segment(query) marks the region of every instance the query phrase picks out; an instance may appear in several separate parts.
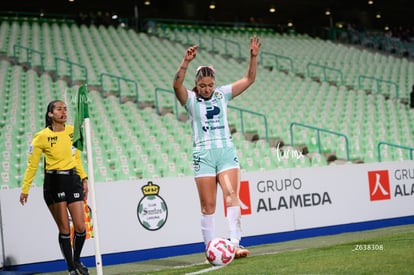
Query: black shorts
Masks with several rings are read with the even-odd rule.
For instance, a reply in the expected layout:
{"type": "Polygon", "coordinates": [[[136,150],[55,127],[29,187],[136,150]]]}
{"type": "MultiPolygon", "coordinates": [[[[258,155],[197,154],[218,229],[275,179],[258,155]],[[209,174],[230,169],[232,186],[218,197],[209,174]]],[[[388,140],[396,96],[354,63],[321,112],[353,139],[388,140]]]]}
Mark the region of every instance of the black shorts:
{"type": "Polygon", "coordinates": [[[43,188],[43,193],[45,202],[48,206],[52,204],[66,201],[68,204],[77,201],[84,201],[83,184],[78,174],[69,175],[49,174],[45,173],[43,188]]]}

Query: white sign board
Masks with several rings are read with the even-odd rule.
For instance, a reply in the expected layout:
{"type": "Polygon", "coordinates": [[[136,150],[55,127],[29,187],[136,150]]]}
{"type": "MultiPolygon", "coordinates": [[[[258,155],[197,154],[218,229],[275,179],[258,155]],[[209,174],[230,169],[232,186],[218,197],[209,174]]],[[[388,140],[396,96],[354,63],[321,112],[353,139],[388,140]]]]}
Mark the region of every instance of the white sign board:
{"type": "MultiPolygon", "coordinates": [[[[308,168],[280,169],[270,171],[243,173],[241,188],[243,238],[248,240],[250,237],[309,229],[403,217],[414,217],[414,161],[344,165],[308,168]]],[[[96,183],[96,198],[99,220],[101,255],[113,255],[130,251],[175,247],[182,245],[198,244],[202,242],[200,227],[200,208],[197,191],[192,177],[154,179],[150,185],[148,180],[102,183],[96,183]]],[[[54,261],[62,259],[57,240],[57,228],[42,198],[42,187],[30,189],[28,204],[24,206],[19,205],[19,189],[0,190],[0,199],[2,232],[3,256],[2,262],[4,266],[15,266],[54,261]]],[[[219,192],[216,219],[217,236],[227,237],[228,231],[221,191],[219,192]]],[[[95,250],[93,240],[87,240],[82,256],[92,256],[95,250]]]]}

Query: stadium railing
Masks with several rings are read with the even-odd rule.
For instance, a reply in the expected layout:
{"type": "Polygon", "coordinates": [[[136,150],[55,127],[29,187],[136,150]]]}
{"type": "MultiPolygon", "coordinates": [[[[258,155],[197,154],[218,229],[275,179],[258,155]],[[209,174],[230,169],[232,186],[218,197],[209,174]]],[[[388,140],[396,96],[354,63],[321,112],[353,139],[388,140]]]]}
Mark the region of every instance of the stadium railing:
{"type": "Polygon", "coordinates": [[[345,146],[346,160],[348,161],[350,160],[349,147],[349,143],[348,138],[345,134],[337,132],[322,128],[304,124],[296,122],[292,122],[290,125],[291,145],[295,147],[294,135],[294,131],[293,133],[294,126],[302,127],[310,129],[316,131],[317,137],[317,143],[318,153],[320,154],[322,153],[321,146],[321,138],[320,133],[323,132],[332,135],[338,136],[343,138],[345,142],[345,146]]]}
{"type": "Polygon", "coordinates": [[[265,65],[265,57],[263,56],[269,56],[273,58],[276,64],[276,68],[279,70],[285,70],[290,71],[286,68],[289,68],[291,72],[294,72],[293,60],[290,57],[277,54],[269,52],[264,51],[260,53],[260,58],[259,63],[263,65],[265,65]],[[289,64],[288,65],[287,67],[282,64],[284,64],[283,60],[285,61],[289,64]],[[279,61],[281,61],[282,59],[282,62],[279,61]]]}
{"type": "Polygon", "coordinates": [[[44,60],[43,62],[44,56],[43,58],[44,53],[37,50],[26,47],[21,45],[16,44],[14,45],[13,46],[13,56],[14,62],[18,62],[20,54],[19,55],[20,51],[26,53],[25,55],[26,59],[24,61],[20,61],[24,63],[30,68],[32,67],[32,64],[36,64],[36,57],[34,56],[38,56],[38,61],[40,64],[39,66],[42,71],[44,70],[44,60]]]}
{"type": "Polygon", "coordinates": [[[63,58],[59,57],[55,57],[55,70],[56,76],[57,78],[67,76],[69,80],[68,79],[68,83],[71,87],[72,86],[74,81],[75,81],[75,77],[74,68],[78,68],[82,71],[81,75],[83,75],[83,79],[81,78],[77,79],[77,81],[83,81],[84,83],[88,83],[88,70],[86,66],[82,64],[76,63],[70,60],[63,58]],[[65,73],[60,70],[60,66],[58,65],[61,63],[66,66],[65,71],[69,75],[65,75],[65,73]]]}
{"type": "Polygon", "coordinates": [[[136,102],[136,103],[139,108],[139,99],[138,86],[136,81],[131,79],[107,73],[100,73],[100,83],[101,93],[102,97],[106,97],[105,92],[106,91],[110,93],[115,92],[118,97],[121,104],[127,101],[132,101],[136,102]],[[105,80],[106,78],[116,83],[116,87],[109,87],[105,86],[105,80]],[[131,89],[130,85],[132,85],[133,94],[131,97],[131,93],[128,93],[128,90],[131,89]],[[128,86],[124,87],[123,83],[124,83],[128,86]]]}
{"type": "Polygon", "coordinates": [[[382,90],[382,84],[384,84],[388,86],[394,86],[395,96],[396,99],[399,99],[399,85],[393,81],[380,79],[375,77],[363,75],[360,75],[358,78],[358,88],[360,89],[364,89],[363,80],[370,80],[376,83],[376,93],[381,94],[385,94],[383,95],[390,96],[388,95],[383,93],[382,90]]]}
{"type": "Polygon", "coordinates": [[[266,142],[269,142],[268,126],[267,119],[266,115],[260,113],[245,109],[237,107],[230,105],[228,105],[228,108],[231,109],[237,110],[239,113],[241,125],[241,132],[245,135],[247,131],[246,132],[245,126],[244,113],[248,113],[254,116],[260,117],[263,119],[263,123],[265,132],[265,138],[266,142]]]}
{"type": "Polygon", "coordinates": [[[327,82],[333,82],[337,83],[339,82],[339,85],[344,85],[344,79],[342,71],[338,69],[323,65],[312,63],[311,62],[306,65],[307,70],[307,76],[310,77],[314,76],[311,71],[311,68],[319,68],[322,72],[322,77],[320,80],[327,82]],[[337,77],[336,79],[329,79],[327,75],[328,73],[332,73],[338,75],[339,77],[339,81],[338,81],[337,77]]]}
{"type": "Polygon", "coordinates": [[[408,150],[409,152],[410,159],[413,160],[413,155],[414,147],[410,147],[408,146],[391,143],[383,141],[381,142],[379,142],[377,146],[378,154],[378,162],[382,162],[382,157],[381,148],[385,146],[388,146],[405,150],[408,150]]]}

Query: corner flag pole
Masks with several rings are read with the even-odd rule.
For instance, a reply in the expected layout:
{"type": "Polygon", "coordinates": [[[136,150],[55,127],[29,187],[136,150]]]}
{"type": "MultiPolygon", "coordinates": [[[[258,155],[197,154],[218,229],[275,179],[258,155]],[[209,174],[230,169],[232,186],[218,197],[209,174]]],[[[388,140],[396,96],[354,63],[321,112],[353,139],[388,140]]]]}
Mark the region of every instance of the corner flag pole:
{"type": "Polygon", "coordinates": [[[89,116],[88,105],[87,89],[86,85],[81,85],[79,89],[77,97],[77,112],[74,125],[73,145],[81,151],[83,150],[83,132],[85,132],[86,146],[87,155],[88,173],[89,196],[92,204],[92,220],[93,230],[95,242],[95,259],[97,275],[103,275],[102,264],[102,260],[100,251],[100,247],[98,223],[98,213],[96,205],[95,190],[95,185],[93,163],[92,147],[91,136],[91,129],[89,116]]]}
{"type": "Polygon", "coordinates": [[[88,180],[90,191],[89,193],[92,205],[92,210],[93,212],[92,217],[92,221],[94,233],[95,245],[95,256],[96,270],[98,275],[103,275],[102,264],[102,259],[100,251],[99,231],[98,226],[98,213],[96,205],[95,190],[94,171],[93,167],[92,148],[90,125],[90,119],[85,117],[84,123],[86,142],[87,159],[88,167],[88,180]]]}

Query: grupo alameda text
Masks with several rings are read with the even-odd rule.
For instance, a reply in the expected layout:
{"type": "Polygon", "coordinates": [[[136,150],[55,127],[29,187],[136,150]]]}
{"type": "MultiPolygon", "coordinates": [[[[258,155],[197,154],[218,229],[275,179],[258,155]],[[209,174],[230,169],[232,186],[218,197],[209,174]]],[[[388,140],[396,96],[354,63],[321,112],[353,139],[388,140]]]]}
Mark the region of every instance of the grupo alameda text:
{"type": "Polygon", "coordinates": [[[323,192],[301,193],[302,185],[301,178],[287,179],[275,180],[266,180],[257,182],[257,190],[263,194],[272,194],[272,196],[260,198],[257,203],[257,212],[264,211],[274,211],[295,208],[319,206],[327,204],[332,204],[332,200],[328,192],[323,192]],[[296,194],[277,196],[281,192],[294,189],[296,194]]]}

